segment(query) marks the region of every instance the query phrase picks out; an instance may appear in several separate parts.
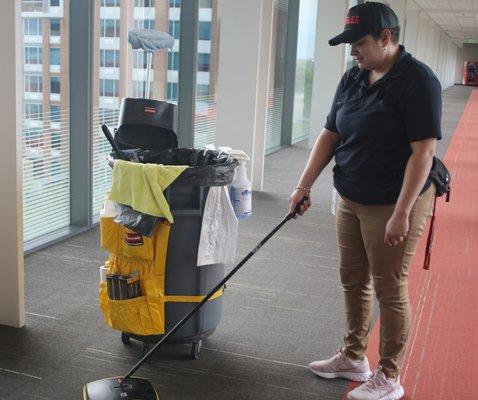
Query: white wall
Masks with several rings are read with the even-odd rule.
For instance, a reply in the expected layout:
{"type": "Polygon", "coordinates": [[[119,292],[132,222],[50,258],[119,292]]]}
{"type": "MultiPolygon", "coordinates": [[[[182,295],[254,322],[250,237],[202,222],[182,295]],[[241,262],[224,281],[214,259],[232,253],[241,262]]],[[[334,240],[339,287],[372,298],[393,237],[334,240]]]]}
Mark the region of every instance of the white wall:
{"type": "Polygon", "coordinates": [[[409,53],[416,57],[416,54],[418,42],[419,32],[420,12],[417,10],[407,10],[405,23],[404,28],[404,38],[403,43],[405,47],[409,53]]]}
{"type": "Polygon", "coordinates": [[[1,270],[0,289],[0,324],[18,327],[25,325],[24,280],[23,248],[22,203],[21,154],[21,119],[22,111],[21,102],[23,89],[21,73],[22,69],[21,18],[21,1],[8,0],[2,3],[2,12],[0,16],[0,35],[3,39],[0,43],[0,76],[2,81],[0,93],[0,136],[2,140],[3,151],[0,160],[0,185],[2,192],[0,199],[0,220],[2,224],[0,239],[1,270]]]}
{"type": "Polygon", "coordinates": [[[463,82],[463,77],[464,61],[478,61],[478,44],[468,44],[464,43],[462,47],[458,48],[457,57],[455,68],[455,75],[454,79],[455,83],[462,84],[463,82]]]}
{"type": "Polygon", "coordinates": [[[400,36],[400,40],[399,38],[400,43],[403,43],[404,39],[405,28],[406,22],[406,18],[407,0],[386,0],[382,2],[388,5],[393,9],[399,20],[399,22],[401,27],[400,36]]]}
{"type": "Polygon", "coordinates": [[[421,61],[425,62],[428,44],[427,39],[429,22],[429,18],[426,13],[420,11],[419,15],[419,19],[418,34],[416,47],[414,56],[421,61]]]}
{"type": "Polygon", "coordinates": [[[423,62],[432,69],[440,81],[443,89],[446,89],[454,84],[455,67],[456,59],[457,47],[443,30],[423,11],[416,11],[420,9],[414,2],[410,1],[407,8],[405,32],[405,47],[411,52],[414,57],[423,62]]]}
{"type": "Polygon", "coordinates": [[[262,190],[263,172],[265,148],[265,130],[267,99],[267,86],[270,63],[270,39],[272,31],[272,16],[273,0],[258,1],[254,0],[244,0],[238,1],[220,0],[219,4],[221,16],[220,35],[219,64],[217,90],[217,119],[215,144],[221,146],[229,146],[235,149],[244,150],[252,159],[248,169],[254,190],[262,190]]]}

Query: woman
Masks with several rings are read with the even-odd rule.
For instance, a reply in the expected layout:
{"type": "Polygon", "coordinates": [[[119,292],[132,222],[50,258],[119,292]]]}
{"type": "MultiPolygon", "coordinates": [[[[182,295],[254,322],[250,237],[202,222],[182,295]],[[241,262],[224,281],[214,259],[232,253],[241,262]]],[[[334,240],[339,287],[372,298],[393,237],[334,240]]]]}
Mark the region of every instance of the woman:
{"type": "MultiPolygon", "coordinates": [[[[330,40],[328,44],[351,43],[351,54],[358,65],[345,73],[339,85],[325,126],[312,149],[307,165],[290,198],[290,212],[304,196],[310,196],[310,188],[327,164],[335,155],[334,185],[339,194],[336,222],[340,259],[340,272],[345,298],[346,330],[343,345],[332,358],[311,363],[310,368],[317,375],[327,378],[340,377],[364,383],[347,395],[350,400],[384,400],[399,399],[405,394],[398,377],[410,326],[410,309],[407,284],[408,268],[419,239],[424,230],[436,189],[428,177],[436,149],[437,140],[441,138],[441,89],[439,81],[428,67],[414,58],[398,45],[399,23],[394,11],[382,3],[368,2],[349,9],[344,32],[330,40]],[[365,353],[371,327],[373,288],[380,306],[380,362],[376,372],[372,375],[365,353]]],[[[301,207],[300,216],[310,207],[310,199],[301,207]]]]}

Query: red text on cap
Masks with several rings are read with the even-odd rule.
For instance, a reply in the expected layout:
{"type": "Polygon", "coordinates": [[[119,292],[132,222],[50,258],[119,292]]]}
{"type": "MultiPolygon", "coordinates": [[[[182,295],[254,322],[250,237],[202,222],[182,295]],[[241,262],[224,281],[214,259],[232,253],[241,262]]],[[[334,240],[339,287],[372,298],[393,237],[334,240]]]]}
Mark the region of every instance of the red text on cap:
{"type": "Polygon", "coordinates": [[[361,23],[360,22],[360,16],[347,16],[345,23],[347,25],[353,24],[353,25],[361,23]]]}

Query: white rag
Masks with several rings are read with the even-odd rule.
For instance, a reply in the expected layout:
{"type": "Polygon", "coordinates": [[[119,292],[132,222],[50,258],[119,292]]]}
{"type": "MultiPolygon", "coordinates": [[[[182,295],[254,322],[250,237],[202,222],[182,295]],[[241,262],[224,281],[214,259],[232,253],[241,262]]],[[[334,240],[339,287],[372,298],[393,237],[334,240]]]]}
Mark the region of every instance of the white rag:
{"type": "Polygon", "coordinates": [[[235,259],[237,244],[238,221],[231,203],[227,186],[214,186],[210,187],[206,202],[203,216],[197,261],[197,266],[201,266],[215,264],[232,264],[235,259]]]}

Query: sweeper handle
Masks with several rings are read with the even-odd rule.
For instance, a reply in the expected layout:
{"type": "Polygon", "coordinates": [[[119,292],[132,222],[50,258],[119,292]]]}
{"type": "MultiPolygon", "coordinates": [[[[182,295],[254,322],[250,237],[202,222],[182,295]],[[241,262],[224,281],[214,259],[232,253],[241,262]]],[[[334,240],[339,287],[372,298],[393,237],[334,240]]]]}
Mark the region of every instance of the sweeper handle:
{"type": "Polygon", "coordinates": [[[156,343],[143,358],[141,358],[137,364],[125,375],[121,382],[121,384],[134,374],[170,336],[174,334],[178,329],[188,321],[190,317],[196,313],[217,291],[221,289],[228,280],[270,239],[283,225],[291,219],[299,212],[300,208],[308,198],[306,195],[296,206],[294,212],[287,214],[281,222],[248,254],[247,254],[231,272],[207,294],[203,300],[194,307],[191,311],[163,336],[161,340],[156,343]]]}
{"type": "Polygon", "coordinates": [[[115,141],[110,131],[107,126],[104,124],[100,126],[105,136],[111,145],[114,151],[120,159],[125,160],[127,160],[124,154],[115,141]]]}

